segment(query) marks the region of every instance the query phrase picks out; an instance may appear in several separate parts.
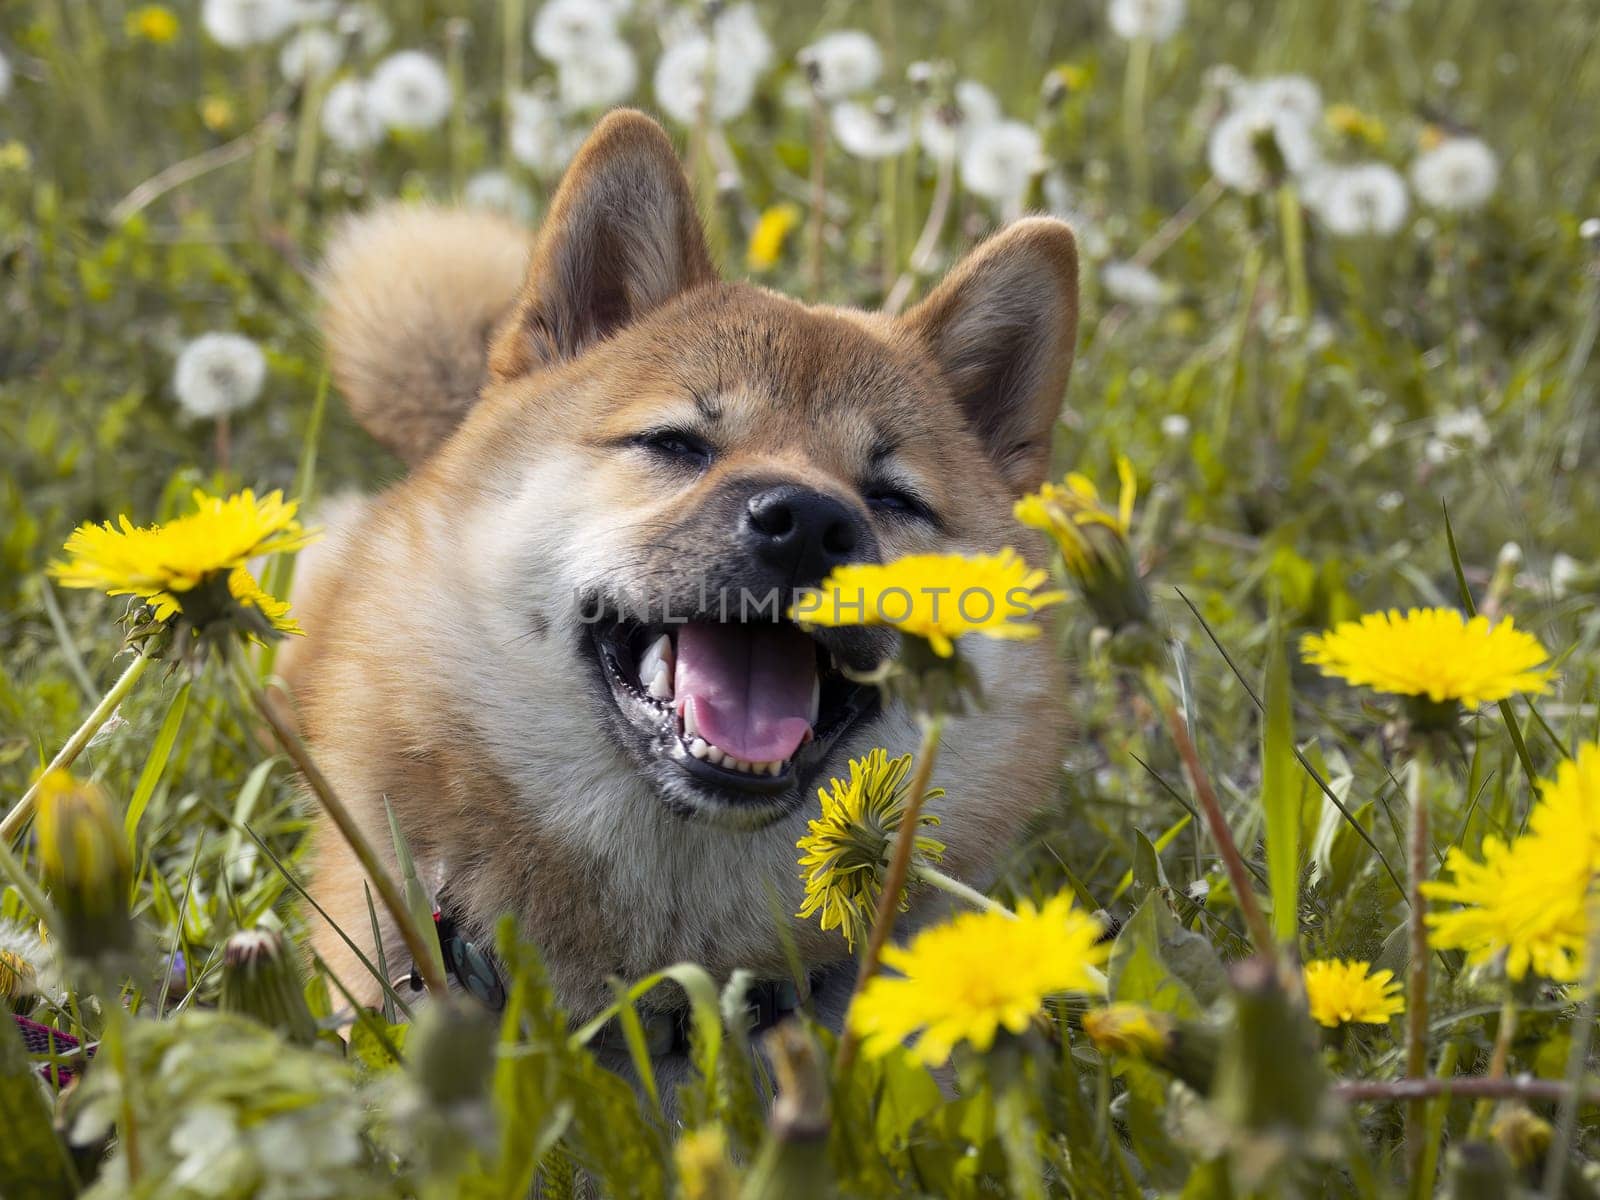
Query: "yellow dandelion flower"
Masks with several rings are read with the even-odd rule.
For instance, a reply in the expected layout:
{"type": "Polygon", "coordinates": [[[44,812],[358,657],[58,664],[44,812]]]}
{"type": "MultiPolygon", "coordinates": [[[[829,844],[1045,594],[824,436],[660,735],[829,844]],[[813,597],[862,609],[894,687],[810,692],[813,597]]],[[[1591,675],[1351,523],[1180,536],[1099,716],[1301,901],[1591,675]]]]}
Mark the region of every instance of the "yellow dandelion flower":
{"type": "Polygon", "coordinates": [[[221,95],[211,95],[205,97],[199,102],[198,109],[201,120],[206,129],[214,133],[224,132],[234,125],[237,113],[231,100],[221,95]]]}
{"type": "Polygon", "coordinates": [[[1040,609],[1065,598],[1062,592],[1037,592],[1047,577],[1045,571],[1032,569],[1014,550],[1007,548],[993,555],[930,554],[905,557],[887,564],[850,564],[835,569],[819,588],[811,590],[789,609],[789,615],[800,623],[813,626],[888,625],[926,640],[939,657],[949,658],[954,652],[953,639],[974,632],[996,638],[1030,638],[1038,635],[1040,627],[1027,621],[1040,609]]]}
{"type": "Polygon", "coordinates": [[[1455,847],[1447,855],[1445,869],[1453,878],[1422,883],[1422,892],[1431,899],[1459,904],[1459,908],[1427,914],[1431,944],[1437,949],[1461,949],[1471,965],[1483,965],[1504,954],[1504,970],[1512,980],[1521,980],[1529,972],[1558,982],[1571,982],[1580,977],[1588,928],[1587,896],[1593,877],[1593,849],[1586,840],[1529,834],[1509,845],[1494,836],[1484,840],[1481,863],[1455,847]]]}
{"type": "Polygon", "coordinates": [[[0,172],[13,171],[25,173],[32,167],[33,159],[30,149],[23,143],[13,139],[0,144],[0,172]]]}
{"type": "Polygon", "coordinates": [[[48,572],[65,586],[100,589],[111,595],[136,595],[168,616],[183,609],[182,596],[212,579],[228,576],[249,559],[299,549],[315,538],[295,519],[296,503],[284,501],[280,490],[259,499],[250,490],[225,498],[194,492],[195,512],[162,525],[137,527],[124,515],[116,525],[85,523],[64,544],[69,560],[52,564],[48,572]]]}
{"type": "Polygon", "coordinates": [[[1389,970],[1372,971],[1369,963],[1362,961],[1336,960],[1314,960],[1304,965],[1304,979],[1310,1014],[1321,1025],[1332,1028],[1351,1023],[1386,1024],[1390,1018],[1403,1012],[1405,1007],[1399,984],[1389,970]]]}
{"type": "Polygon", "coordinates": [[[240,605],[258,611],[274,632],[298,636],[303,635],[304,630],[294,618],[289,616],[290,606],[287,601],[281,600],[262,589],[247,569],[240,567],[230,572],[228,579],[229,592],[240,605]]]}
{"type": "Polygon", "coordinates": [[[1068,473],[1062,484],[1045,483],[1038,491],[1022,497],[1014,504],[1014,517],[1022,525],[1049,533],[1059,547],[1073,581],[1102,624],[1114,630],[1149,617],[1150,605],[1129,541],[1138,485],[1130,460],[1120,455],[1117,461],[1120,487],[1116,508],[1104,504],[1094,483],[1079,472],[1068,473]]]}
{"type": "Polygon", "coordinates": [[[1600,743],[1590,742],[1579,747],[1574,758],[1562,761],[1553,779],[1540,780],[1539,799],[1529,816],[1529,829],[1531,835],[1577,846],[1588,846],[1590,873],[1600,873],[1600,743]]]}
{"type": "Polygon", "coordinates": [[[1358,621],[1344,621],[1325,634],[1306,634],[1300,645],[1305,661],[1321,668],[1323,673],[1383,693],[1422,697],[1436,704],[1458,702],[1473,707],[1524,692],[1538,694],[1548,688],[1552,672],[1541,667],[1549,656],[1535,637],[1514,627],[1511,617],[1492,625],[1481,615],[1468,620],[1457,609],[1433,608],[1367,614],[1358,621]]]}
{"type": "Polygon", "coordinates": [[[1111,953],[1098,919],[1075,908],[1071,894],[1063,892],[1038,907],[1024,901],[1013,915],[994,911],[970,912],[919,933],[906,947],[887,947],[882,961],[901,977],[875,976],[853,1003],[847,1019],[853,1032],[862,1039],[862,1053],[879,1057],[915,1036],[911,1054],[929,1066],[946,1063],[956,1044],[965,1043],[980,1052],[988,1050],[1000,1029],[1022,1034],[1049,998],[1068,992],[1103,995],[1105,981],[1099,969],[1111,953]]]}
{"type": "Polygon", "coordinates": [[[170,44],[178,37],[180,26],[178,19],[171,9],[159,4],[147,4],[129,11],[125,18],[125,29],[129,37],[160,45],[170,44]]]}
{"type": "Polygon", "coordinates": [[[1347,103],[1340,103],[1329,106],[1325,118],[1326,125],[1331,131],[1375,147],[1381,147],[1387,139],[1387,128],[1381,119],[1347,103]]]}
{"type": "Polygon", "coordinates": [[[787,238],[801,221],[801,210],[794,204],[784,203],[767,208],[760,215],[750,237],[747,250],[747,263],[750,270],[758,272],[770,269],[780,260],[787,238]]]}
{"type": "MultiPolygon", "coordinates": [[[[798,861],[806,887],[804,904],[796,916],[807,919],[820,911],[822,930],[840,928],[850,948],[868,929],[878,904],[893,845],[906,813],[908,798],[906,780],[913,759],[909,754],[890,760],[883,749],[874,749],[864,758],[850,761],[850,781],[831,780],[831,789],[819,789],[821,819],[809,821],[809,833],[796,844],[806,854],[798,861]]],[[[914,859],[938,863],[944,850],[943,843],[919,834],[913,842],[914,859]]],[[[918,826],[937,827],[940,818],[923,810],[918,816],[918,826]]],[[[925,800],[942,798],[943,789],[930,789],[925,800]]],[[[908,906],[902,896],[901,911],[908,906]]]]}
{"type": "Polygon", "coordinates": [[[1176,1026],[1169,1015],[1136,1004],[1116,1003],[1087,1011],[1082,1018],[1083,1029],[1094,1045],[1104,1053],[1148,1059],[1159,1058],[1165,1051],[1176,1026]]]}

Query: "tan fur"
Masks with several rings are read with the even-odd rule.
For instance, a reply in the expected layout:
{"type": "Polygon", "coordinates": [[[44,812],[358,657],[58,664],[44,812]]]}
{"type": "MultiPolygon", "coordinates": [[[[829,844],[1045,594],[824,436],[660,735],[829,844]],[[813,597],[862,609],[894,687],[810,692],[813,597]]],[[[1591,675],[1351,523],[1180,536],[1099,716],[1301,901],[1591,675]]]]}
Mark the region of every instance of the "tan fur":
{"type": "MultiPolygon", "coordinates": [[[[1075,327],[1076,263],[1071,234],[1059,221],[1026,220],[988,242],[906,319],[806,305],[713,276],[672,149],[653,121],[622,112],[601,123],[565,178],[520,293],[499,290],[505,318],[494,344],[492,379],[468,411],[429,422],[423,403],[460,406],[455,386],[481,368],[456,357],[442,387],[430,347],[472,344],[487,316],[484,292],[466,300],[458,266],[486,279],[486,263],[463,248],[480,242],[516,257],[517,243],[492,219],[433,211],[381,214],[346,234],[328,269],[328,331],[342,386],[368,387],[377,362],[403,404],[382,405],[370,389],[355,400],[370,428],[423,461],[409,478],[359,510],[297,604],[309,636],[286,670],[325,771],[378,845],[388,845],[382,800],[389,799],[430,885],[445,879],[478,933],[508,910],[544,951],[560,999],[580,1017],[607,1003],[606,976],[633,977],[687,958],[723,975],[737,967],[787,974],[776,914],[794,914],[801,895],[795,848],[815,799],[753,830],[670,812],[599,721],[600,706],[568,607],[575,590],[666,580],[712,552],[717,489],[747,476],[801,481],[867,513],[886,556],[934,550],[986,552],[1011,544],[1042,561],[1044,546],[1009,518],[1013,496],[1038,480],[1070,364],[1075,327]],[[718,449],[711,466],[692,479],[666,472],[624,439],[667,420],[705,430],[718,449]],[[875,453],[931,502],[943,528],[871,515],[859,489],[875,453]],[[431,226],[458,252],[371,256],[352,251],[402,227],[409,244],[431,243],[431,226]],[[384,295],[437,298],[386,328],[372,316],[384,295]]],[[[982,885],[1022,823],[1053,788],[1066,721],[1057,660],[1047,636],[1031,642],[968,641],[991,707],[951,724],[936,772],[950,870],[982,885]]],[[[318,825],[314,893],[337,923],[371,952],[361,874],[335,834],[318,825]]],[[[835,746],[822,778],[877,744],[896,754],[915,749],[917,732],[907,713],[893,709],[835,746]]],[[[845,963],[843,939],[792,919],[788,931],[810,963],[845,963]]],[[[359,997],[376,989],[332,931],[321,929],[317,948],[359,997]]],[[[385,934],[391,965],[404,954],[385,934]]]]}

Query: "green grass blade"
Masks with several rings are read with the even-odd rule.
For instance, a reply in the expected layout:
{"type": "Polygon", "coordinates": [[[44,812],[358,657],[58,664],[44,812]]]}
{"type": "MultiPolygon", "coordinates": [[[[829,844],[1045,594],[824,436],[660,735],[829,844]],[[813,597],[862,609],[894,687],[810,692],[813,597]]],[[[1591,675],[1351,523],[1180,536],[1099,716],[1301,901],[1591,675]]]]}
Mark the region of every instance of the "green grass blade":
{"type": "Polygon", "coordinates": [[[187,709],[191,685],[186,681],[174,696],[147,757],[125,815],[124,823],[126,837],[131,847],[134,843],[139,823],[164,772],[171,755],[187,709]]]}
{"type": "Polygon", "coordinates": [[[1302,777],[1295,771],[1291,692],[1288,669],[1280,632],[1275,625],[1272,632],[1266,679],[1266,708],[1262,739],[1262,795],[1265,817],[1266,858],[1272,904],[1272,929],[1279,944],[1292,944],[1297,940],[1298,886],[1300,870],[1300,848],[1299,844],[1302,777]]]}
{"type": "MultiPolygon", "coordinates": [[[[1537,789],[1539,778],[1531,760],[1524,737],[1510,700],[1500,700],[1497,705],[1518,757],[1531,786],[1537,789]]],[[[1477,615],[1477,610],[1467,581],[1447,506],[1442,504],[1448,548],[1463,607],[1469,618],[1477,615]]]]}

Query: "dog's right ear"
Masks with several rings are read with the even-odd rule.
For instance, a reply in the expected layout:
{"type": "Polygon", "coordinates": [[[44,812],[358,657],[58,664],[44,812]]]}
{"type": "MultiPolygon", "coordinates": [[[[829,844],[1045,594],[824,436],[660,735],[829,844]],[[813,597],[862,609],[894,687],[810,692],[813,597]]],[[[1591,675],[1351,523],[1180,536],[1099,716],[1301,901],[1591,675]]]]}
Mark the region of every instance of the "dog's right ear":
{"type": "Polygon", "coordinates": [[[654,120],[634,110],[617,110],[603,119],[585,142],[564,175],[538,239],[519,301],[496,333],[490,355],[490,370],[496,380],[512,380],[540,367],[571,358],[684,291],[717,278],[681,165],[665,132],[654,120]]]}

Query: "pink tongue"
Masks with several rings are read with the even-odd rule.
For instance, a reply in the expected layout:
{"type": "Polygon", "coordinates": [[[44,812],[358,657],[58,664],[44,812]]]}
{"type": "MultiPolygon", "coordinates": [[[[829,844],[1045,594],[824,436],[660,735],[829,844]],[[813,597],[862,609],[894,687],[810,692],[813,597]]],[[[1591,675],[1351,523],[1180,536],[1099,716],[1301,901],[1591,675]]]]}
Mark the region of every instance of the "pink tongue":
{"type": "Polygon", "coordinates": [[[682,706],[692,705],[698,735],[724,751],[747,761],[787,760],[798,749],[810,728],[810,707],[816,676],[815,652],[812,640],[792,626],[761,624],[742,625],[693,622],[680,626],[677,637],[675,696],[682,706]]]}

